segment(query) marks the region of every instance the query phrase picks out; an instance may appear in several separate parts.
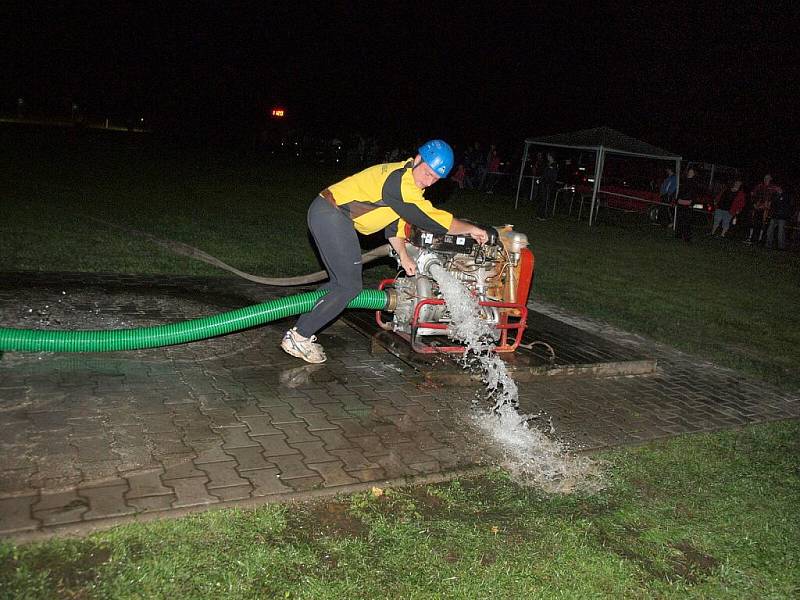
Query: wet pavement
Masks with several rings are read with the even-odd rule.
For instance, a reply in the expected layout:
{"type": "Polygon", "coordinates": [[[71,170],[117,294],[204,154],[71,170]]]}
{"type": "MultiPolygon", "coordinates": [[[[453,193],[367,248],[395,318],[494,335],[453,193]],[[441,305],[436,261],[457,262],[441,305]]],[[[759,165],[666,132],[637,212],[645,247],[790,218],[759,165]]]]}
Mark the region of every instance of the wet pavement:
{"type": "MultiPolygon", "coordinates": [[[[414,481],[436,480],[496,463],[499,452],[473,428],[469,419],[479,384],[443,359],[423,360],[370,330],[368,313],[351,314],[319,335],[330,359],[323,365],[307,365],[283,353],[277,346],[288,320],[229,335],[179,346],[127,352],[88,354],[4,353],[0,359],[0,536],[30,539],[45,535],[85,531],[126,521],[160,517],[221,506],[244,505],[414,481]]],[[[686,432],[713,431],[752,423],[800,416],[800,398],[649,341],[542,304],[533,304],[527,350],[512,358],[523,412],[549,414],[560,438],[577,451],[641,442],[686,432]],[[554,356],[532,341],[546,341],[555,348],[554,356]]],[[[164,278],[90,274],[0,273],[0,327],[87,329],[149,326],[218,313],[298,291],[260,286],[230,278],[164,278]]]]}

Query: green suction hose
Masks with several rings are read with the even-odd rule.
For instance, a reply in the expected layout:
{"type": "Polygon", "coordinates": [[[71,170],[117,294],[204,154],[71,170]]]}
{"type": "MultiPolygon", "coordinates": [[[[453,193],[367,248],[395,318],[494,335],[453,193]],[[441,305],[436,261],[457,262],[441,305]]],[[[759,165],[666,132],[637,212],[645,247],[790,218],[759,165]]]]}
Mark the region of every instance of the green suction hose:
{"type": "MultiPolygon", "coordinates": [[[[124,351],[180,344],[222,335],[310,311],[314,305],[326,292],[314,291],[290,296],[204,318],[159,326],[131,329],[109,330],[40,330],[0,328],[0,351],[55,352],[93,352],[124,351]]],[[[364,290],[348,304],[348,308],[379,310],[386,308],[388,303],[387,292],[380,290],[364,290]]]]}

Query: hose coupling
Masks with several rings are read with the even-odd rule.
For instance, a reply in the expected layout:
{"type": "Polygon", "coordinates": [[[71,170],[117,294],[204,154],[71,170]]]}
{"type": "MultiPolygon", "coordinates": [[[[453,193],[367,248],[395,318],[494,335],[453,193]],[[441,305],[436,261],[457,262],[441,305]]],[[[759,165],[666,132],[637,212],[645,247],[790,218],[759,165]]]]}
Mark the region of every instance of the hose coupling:
{"type": "Polygon", "coordinates": [[[386,294],[386,305],[383,310],[387,312],[395,312],[397,307],[398,299],[398,294],[396,289],[392,288],[387,288],[383,290],[386,294]]]}

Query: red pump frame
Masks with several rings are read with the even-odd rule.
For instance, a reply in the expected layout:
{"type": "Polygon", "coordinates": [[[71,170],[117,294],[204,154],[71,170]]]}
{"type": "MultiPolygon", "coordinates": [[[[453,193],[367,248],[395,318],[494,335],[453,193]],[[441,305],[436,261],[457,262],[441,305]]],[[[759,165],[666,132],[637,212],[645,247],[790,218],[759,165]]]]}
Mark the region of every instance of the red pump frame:
{"type": "MultiPolygon", "coordinates": [[[[515,309],[519,311],[519,321],[511,322],[507,313],[501,313],[501,322],[496,326],[500,331],[500,339],[495,349],[498,352],[514,352],[520,344],[527,324],[527,306],[517,302],[481,301],[480,306],[504,309],[515,309]],[[509,334],[516,330],[516,334],[509,342],[509,334]]],[[[447,303],[442,299],[426,298],[417,303],[411,323],[411,335],[401,332],[393,332],[410,343],[413,350],[419,353],[431,354],[436,353],[463,353],[465,349],[464,345],[444,346],[429,346],[418,341],[417,331],[422,328],[445,330],[449,327],[445,324],[420,321],[419,312],[424,305],[443,305],[447,303]]],[[[381,319],[381,311],[376,311],[376,322],[383,330],[392,331],[392,326],[381,319]]],[[[383,290],[386,286],[395,284],[395,279],[385,279],[379,284],[379,289],[383,290]]]]}

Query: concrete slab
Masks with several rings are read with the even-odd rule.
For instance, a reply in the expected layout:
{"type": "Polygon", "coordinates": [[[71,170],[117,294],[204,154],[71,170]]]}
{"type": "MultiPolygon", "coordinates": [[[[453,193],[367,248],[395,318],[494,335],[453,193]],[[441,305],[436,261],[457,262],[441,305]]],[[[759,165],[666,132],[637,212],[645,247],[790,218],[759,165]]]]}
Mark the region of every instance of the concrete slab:
{"type": "MultiPolygon", "coordinates": [[[[598,377],[653,374],[657,367],[657,360],[638,350],[624,347],[609,340],[584,331],[535,311],[530,311],[526,331],[516,352],[500,354],[516,382],[524,382],[541,378],[592,376],[598,377]]],[[[427,380],[449,385],[474,385],[481,379],[476,375],[472,375],[457,364],[458,355],[441,353],[429,354],[415,352],[405,340],[391,332],[384,331],[377,324],[374,314],[367,311],[352,311],[342,316],[346,322],[372,339],[372,353],[389,352],[419,371],[427,380]]],[[[453,343],[443,336],[429,336],[419,340],[431,349],[453,343]]]]}

